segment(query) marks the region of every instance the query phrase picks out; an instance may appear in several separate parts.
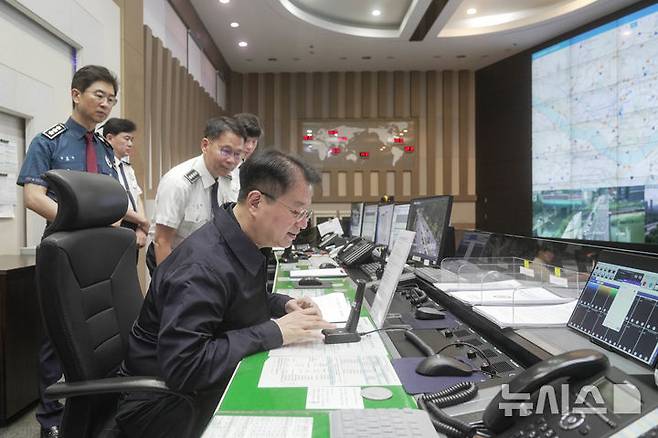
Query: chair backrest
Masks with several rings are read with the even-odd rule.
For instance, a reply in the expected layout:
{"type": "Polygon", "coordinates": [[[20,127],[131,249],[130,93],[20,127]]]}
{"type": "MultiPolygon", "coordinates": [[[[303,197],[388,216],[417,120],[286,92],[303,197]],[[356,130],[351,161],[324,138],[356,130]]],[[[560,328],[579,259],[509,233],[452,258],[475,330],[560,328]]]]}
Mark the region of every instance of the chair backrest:
{"type": "Polygon", "coordinates": [[[54,170],[46,173],[45,178],[58,200],[57,218],[49,226],[37,251],[37,285],[42,313],[47,331],[59,356],[67,383],[112,376],[118,368],[126,353],[128,337],[141,305],[142,299],[136,267],[136,248],[134,231],[124,228],[110,226],[125,215],[128,203],[125,191],[117,181],[105,175],[63,170],[54,170]]]}

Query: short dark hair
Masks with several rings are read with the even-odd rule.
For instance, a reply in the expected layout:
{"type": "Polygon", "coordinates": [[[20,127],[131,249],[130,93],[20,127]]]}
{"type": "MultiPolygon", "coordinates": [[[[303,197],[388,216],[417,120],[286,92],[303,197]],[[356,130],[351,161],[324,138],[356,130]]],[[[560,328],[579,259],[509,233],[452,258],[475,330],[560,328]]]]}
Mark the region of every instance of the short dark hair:
{"type": "Polygon", "coordinates": [[[88,89],[94,82],[100,81],[108,83],[112,85],[114,90],[115,95],[117,95],[119,89],[117,80],[114,74],[112,73],[105,67],[97,65],[86,65],[75,72],[71,84],[71,89],[77,89],[82,93],[88,89]]]}
{"type": "Polygon", "coordinates": [[[103,138],[110,134],[117,135],[122,132],[129,133],[136,131],[136,124],[132,121],[127,119],[115,118],[110,118],[103,126],[103,138]]]}
{"type": "Polygon", "coordinates": [[[233,116],[237,122],[241,125],[246,132],[246,136],[254,138],[260,138],[262,134],[262,127],[259,118],[255,115],[251,113],[238,113],[233,116]]]}
{"type": "Polygon", "coordinates": [[[240,124],[233,118],[226,116],[222,116],[220,117],[212,118],[208,120],[204,132],[204,137],[210,140],[214,140],[218,138],[226,132],[231,132],[238,136],[239,136],[246,140],[246,133],[240,124]]]}
{"type": "Polygon", "coordinates": [[[257,190],[267,193],[276,199],[288,191],[292,186],[297,178],[295,170],[297,170],[309,184],[318,184],[321,180],[319,173],[306,163],[298,158],[274,149],[268,149],[264,151],[257,151],[240,166],[240,191],[238,197],[238,202],[244,201],[250,191],[257,190]]]}

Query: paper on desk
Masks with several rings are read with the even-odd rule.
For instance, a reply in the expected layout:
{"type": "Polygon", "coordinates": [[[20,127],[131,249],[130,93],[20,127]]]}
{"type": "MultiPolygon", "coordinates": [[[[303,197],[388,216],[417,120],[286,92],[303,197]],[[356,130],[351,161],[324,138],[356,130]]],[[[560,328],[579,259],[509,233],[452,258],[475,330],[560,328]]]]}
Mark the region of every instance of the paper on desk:
{"type": "Polygon", "coordinates": [[[320,309],[322,313],[323,319],[329,322],[346,322],[349,316],[351,308],[344,294],[339,292],[336,292],[312,298],[320,309]]]}
{"type": "Polygon", "coordinates": [[[486,282],[441,282],[433,283],[433,286],[443,291],[462,290],[476,290],[485,289],[489,290],[500,289],[518,288],[522,286],[520,282],[511,278],[510,280],[506,280],[486,282]]]}
{"type": "Polygon", "coordinates": [[[269,357],[265,362],[261,374],[258,387],[303,387],[366,386],[389,385],[401,385],[388,357],[387,356],[341,356],[337,357],[323,356],[309,356],[299,357],[287,356],[285,357],[269,357]]]}
{"type": "Polygon", "coordinates": [[[576,300],[556,305],[534,306],[473,306],[473,310],[487,318],[502,328],[507,327],[537,327],[564,326],[567,324],[576,304],[576,300]]]}
{"type": "Polygon", "coordinates": [[[297,268],[297,263],[279,263],[278,268],[279,270],[283,272],[287,272],[293,270],[297,268]]]}
{"type": "Polygon", "coordinates": [[[341,224],[338,218],[334,218],[330,220],[323,222],[317,225],[317,229],[321,237],[323,237],[328,233],[332,232],[341,237],[344,233],[341,224]]]}
{"type": "MultiPolygon", "coordinates": [[[[361,337],[361,341],[354,343],[332,344],[325,344],[320,334],[317,340],[287,345],[269,351],[269,357],[284,357],[288,356],[297,357],[333,357],[379,355],[387,357],[388,354],[379,334],[375,332],[361,337]]],[[[372,323],[365,317],[361,317],[358,324],[357,331],[362,332],[366,332],[374,329],[372,323]]]]}
{"type": "Polygon", "coordinates": [[[312,298],[319,297],[325,295],[325,289],[319,288],[320,289],[312,288],[307,288],[309,289],[303,288],[305,289],[281,289],[276,292],[290,296],[296,299],[305,296],[312,298]]]}
{"type": "Polygon", "coordinates": [[[294,270],[290,271],[290,278],[311,277],[319,277],[323,278],[330,277],[346,277],[347,273],[341,268],[330,268],[326,269],[314,269],[298,270],[294,270]]]}
{"type": "Polygon", "coordinates": [[[447,291],[448,294],[468,304],[493,306],[508,305],[534,305],[557,304],[572,301],[572,298],[561,297],[546,289],[541,287],[534,287],[530,288],[506,289],[478,290],[465,290],[447,291]]]}
{"type": "Polygon", "coordinates": [[[205,431],[202,438],[232,438],[255,437],[282,438],[312,438],[313,421],[313,417],[287,417],[245,416],[215,415],[205,431]]]}
{"type": "Polygon", "coordinates": [[[307,389],[306,405],[306,409],[364,409],[364,405],[360,387],[312,387],[307,389]]]}

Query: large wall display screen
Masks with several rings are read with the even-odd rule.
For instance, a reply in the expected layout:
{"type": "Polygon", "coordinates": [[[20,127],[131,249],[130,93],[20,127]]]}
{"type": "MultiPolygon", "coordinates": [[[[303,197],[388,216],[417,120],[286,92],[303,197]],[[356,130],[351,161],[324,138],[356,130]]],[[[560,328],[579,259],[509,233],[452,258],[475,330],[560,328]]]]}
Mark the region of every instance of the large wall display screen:
{"type": "Polygon", "coordinates": [[[532,132],[533,232],[534,236],[640,243],[658,243],[658,5],[653,5],[592,30],[536,52],[532,56],[532,132]]]}

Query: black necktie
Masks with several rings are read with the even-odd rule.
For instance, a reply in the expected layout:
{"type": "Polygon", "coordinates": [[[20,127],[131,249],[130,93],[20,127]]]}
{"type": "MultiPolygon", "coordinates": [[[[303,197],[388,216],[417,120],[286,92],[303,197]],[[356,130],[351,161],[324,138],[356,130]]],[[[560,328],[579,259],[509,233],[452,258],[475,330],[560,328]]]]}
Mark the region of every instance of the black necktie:
{"type": "Polygon", "coordinates": [[[123,161],[119,164],[119,168],[125,185],[125,189],[128,195],[129,200],[131,204],[133,210],[136,211],[136,204],[130,190],[130,186],[127,180],[123,165],[123,161]]]}
{"type": "Polygon", "coordinates": [[[216,178],[215,182],[212,187],[211,194],[211,204],[213,215],[214,215],[216,210],[219,209],[218,198],[218,181],[216,178]]]}

